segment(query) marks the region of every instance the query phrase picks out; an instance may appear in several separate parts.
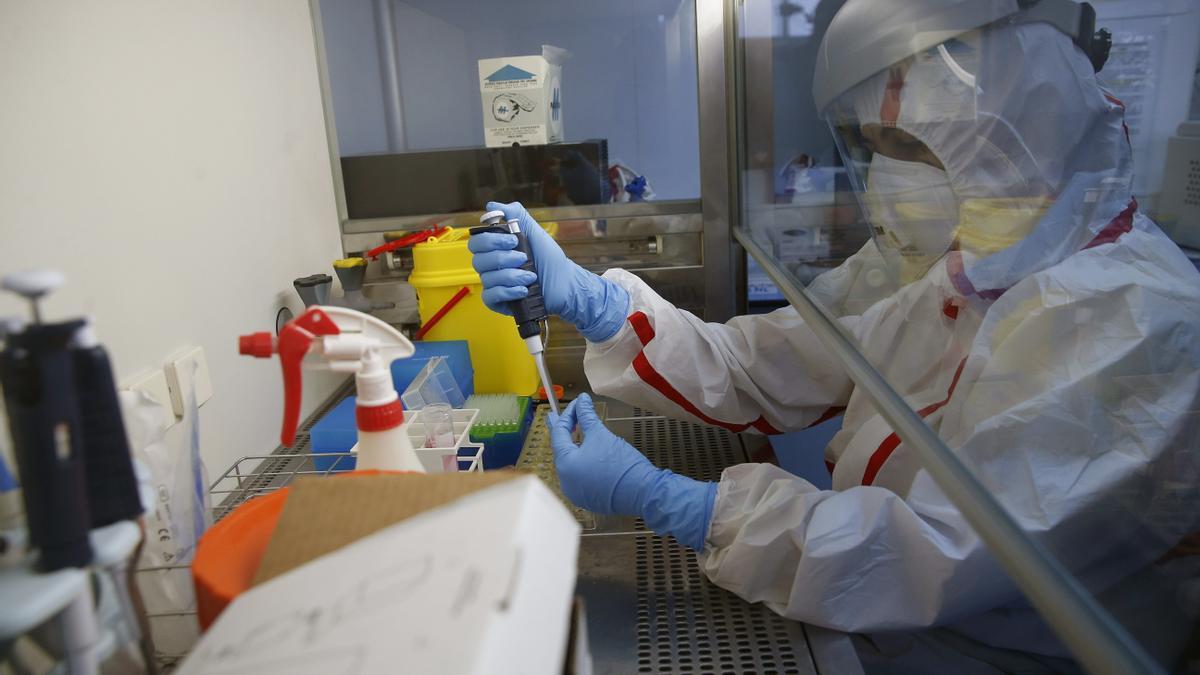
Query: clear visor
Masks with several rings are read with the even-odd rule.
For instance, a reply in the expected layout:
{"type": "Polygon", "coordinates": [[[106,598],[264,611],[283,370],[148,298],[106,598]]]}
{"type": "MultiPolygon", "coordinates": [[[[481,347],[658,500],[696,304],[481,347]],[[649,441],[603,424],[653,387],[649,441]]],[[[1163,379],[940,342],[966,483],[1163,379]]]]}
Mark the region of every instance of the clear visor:
{"type": "Polygon", "coordinates": [[[944,168],[927,147],[902,130],[871,124],[861,126],[844,124],[834,129],[838,146],[852,187],[870,227],[872,238],[895,280],[903,284],[912,282],[924,275],[953,245],[954,231],[958,222],[958,201],[944,168]]]}
{"type": "Polygon", "coordinates": [[[917,280],[953,247],[960,218],[961,197],[956,191],[942,154],[978,122],[976,81],[972,71],[977,67],[977,36],[970,34],[943,44],[900,62],[855,86],[830,105],[825,114],[852,187],[871,229],[872,237],[895,280],[902,284],[917,280]]]}

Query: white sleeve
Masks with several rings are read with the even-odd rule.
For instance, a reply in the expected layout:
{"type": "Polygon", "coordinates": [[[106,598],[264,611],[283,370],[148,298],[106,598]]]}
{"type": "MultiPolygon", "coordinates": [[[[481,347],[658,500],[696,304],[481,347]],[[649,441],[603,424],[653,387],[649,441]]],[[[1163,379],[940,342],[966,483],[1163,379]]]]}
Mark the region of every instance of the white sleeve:
{"type": "MultiPolygon", "coordinates": [[[[953,420],[947,443],[1023,528],[1090,588],[1104,588],[1153,562],[1200,525],[1200,492],[1168,477],[1196,468],[1194,441],[1200,425],[1200,297],[1194,275],[1175,283],[1151,266],[1136,277],[1111,262],[1103,262],[1118,271],[1100,279],[1083,265],[1029,278],[996,301],[940,424],[953,420]]],[[[1019,594],[970,527],[925,470],[918,471],[911,484],[885,484],[886,463],[875,486],[859,486],[841,491],[823,491],[773,465],[745,465],[728,468],[721,479],[707,541],[704,570],[715,583],[792,618],[835,629],[857,632],[925,627],[998,606],[1019,594]]]]}
{"type": "MultiPolygon", "coordinates": [[[[615,336],[601,343],[588,343],[584,362],[586,374],[595,392],[671,416],[694,419],[738,432],[748,430],[770,433],[801,429],[826,416],[836,415],[847,402],[853,385],[840,366],[790,306],[768,314],[737,317],[724,324],[706,323],[666,301],[635,275],[615,268],[603,276],[625,288],[630,294],[630,316],[615,336]]],[[[841,322],[852,330],[858,317],[844,317],[841,322]]]]}
{"type": "Polygon", "coordinates": [[[927,501],[906,500],[884,487],[860,486],[842,491],[822,490],[774,465],[746,464],[727,468],[721,480],[702,564],[708,577],[716,584],[752,602],[763,602],[780,615],[823,627],[850,632],[909,629],[933,625],[955,615],[986,609],[1014,592],[1004,573],[995,565],[980,540],[922,471],[917,480],[929,482],[920,488],[936,497],[927,501]]]}

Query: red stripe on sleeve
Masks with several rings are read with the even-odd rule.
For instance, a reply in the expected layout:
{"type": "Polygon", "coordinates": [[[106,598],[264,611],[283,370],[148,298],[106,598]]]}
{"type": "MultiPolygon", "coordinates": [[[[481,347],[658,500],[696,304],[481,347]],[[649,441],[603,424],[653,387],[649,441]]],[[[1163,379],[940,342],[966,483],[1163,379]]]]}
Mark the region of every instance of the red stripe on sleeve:
{"type": "Polygon", "coordinates": [[[645,313],[641,311],[637,311],[630,315],[628,320],[643,346],[646,346],[655,336],[655,332],[645,313]]]}
{"type": "MultiPolygon", "coordinates": [[[[892,431],[880,444],[869,459],[861,484],[865,486],[872,484],[878,473],[895,449],[900,445],[901,441],[896,433],[892,431]]],[[[957,368],[945,399],[916,411],[918,415],[924,418],[947,404],[950,400],[954,392],[964,368],[966,359],[964,358],[960,363],[957,368]]]]}
{"type": "MultiPolygon", "coordinates": [[[[632,363],[634,370],[644,382],[692,415],[708,424],[726,429],[735,433],[739,433],[753,426],[756,430],[768,434],[776,434],[781,433],[761,416],[752,422],[743,424],[724,422],[712,418],[701,411],[668,382],[665,377],[653,367],[643,349],[634,359],[632,363]]],[[[644,312],[639,311],[630,315],[628,319],[644,348],[655,336],[655,332],[644,312]]]]}
{"type": "Polygon", "coordinates": [[[1113,243],[1124,234],[1132,230],[1133,215],[1137,208],[1136,199],[1132,199],[1126,209],[1116,216],[1085,246],[1084,250],[1104,244],[1113,243]]]}
{"type": "Polygon", "coordinates": [[[828,409],[816,420],[804,428],[806,429],[814,427],[842,414],[846,411],[846,406],[835,406],[828,409]]]}
{"type": "Polygon", "coordinates": [[[777,435],[783,433],[772,426],[764,417],[760,416],[751,424],[754,428],[762,433],[769,435],[777,435]]]}

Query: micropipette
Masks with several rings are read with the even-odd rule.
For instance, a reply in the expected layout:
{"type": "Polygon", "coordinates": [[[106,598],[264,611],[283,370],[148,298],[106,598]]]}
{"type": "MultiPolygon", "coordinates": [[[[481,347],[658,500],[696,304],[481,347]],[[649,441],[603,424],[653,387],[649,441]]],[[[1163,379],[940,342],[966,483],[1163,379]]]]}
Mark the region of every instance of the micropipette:
{"type": "MultiPolygon", "coordinates": [[[[555,414],[559,413],[558,402],[554,394],[552,382],[545,364],[541,323],[548,318],[543,299],[539,279],[529,285],[529,293],[525,298],[513,301],[508,304],[518,328],[518,332],[535,362],[539,376],[552,410],[555,414]]],[[[507,220],[503,211],[489,211],[480,218],[481,225],[470,229],[471,236],[487,232],[511,234],[517,238],[516,250],[525,254],[526,262],[520,267],[536,274],[531,248],[517,220],[507,220]]]]}

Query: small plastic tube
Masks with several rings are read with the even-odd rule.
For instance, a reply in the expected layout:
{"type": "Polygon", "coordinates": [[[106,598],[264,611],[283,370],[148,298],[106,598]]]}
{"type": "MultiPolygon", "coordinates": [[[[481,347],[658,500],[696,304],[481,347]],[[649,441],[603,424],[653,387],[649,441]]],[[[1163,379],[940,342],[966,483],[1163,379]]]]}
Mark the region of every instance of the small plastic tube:
{"type": "Polygon", "coordinates": [[[434,448],[445,448],[454,446],[454,435],[451,415],[452,409],[448,403],[431,403],[422,408],[421,415],[424,426],[426,440],[425,447],[434,448]]]}

